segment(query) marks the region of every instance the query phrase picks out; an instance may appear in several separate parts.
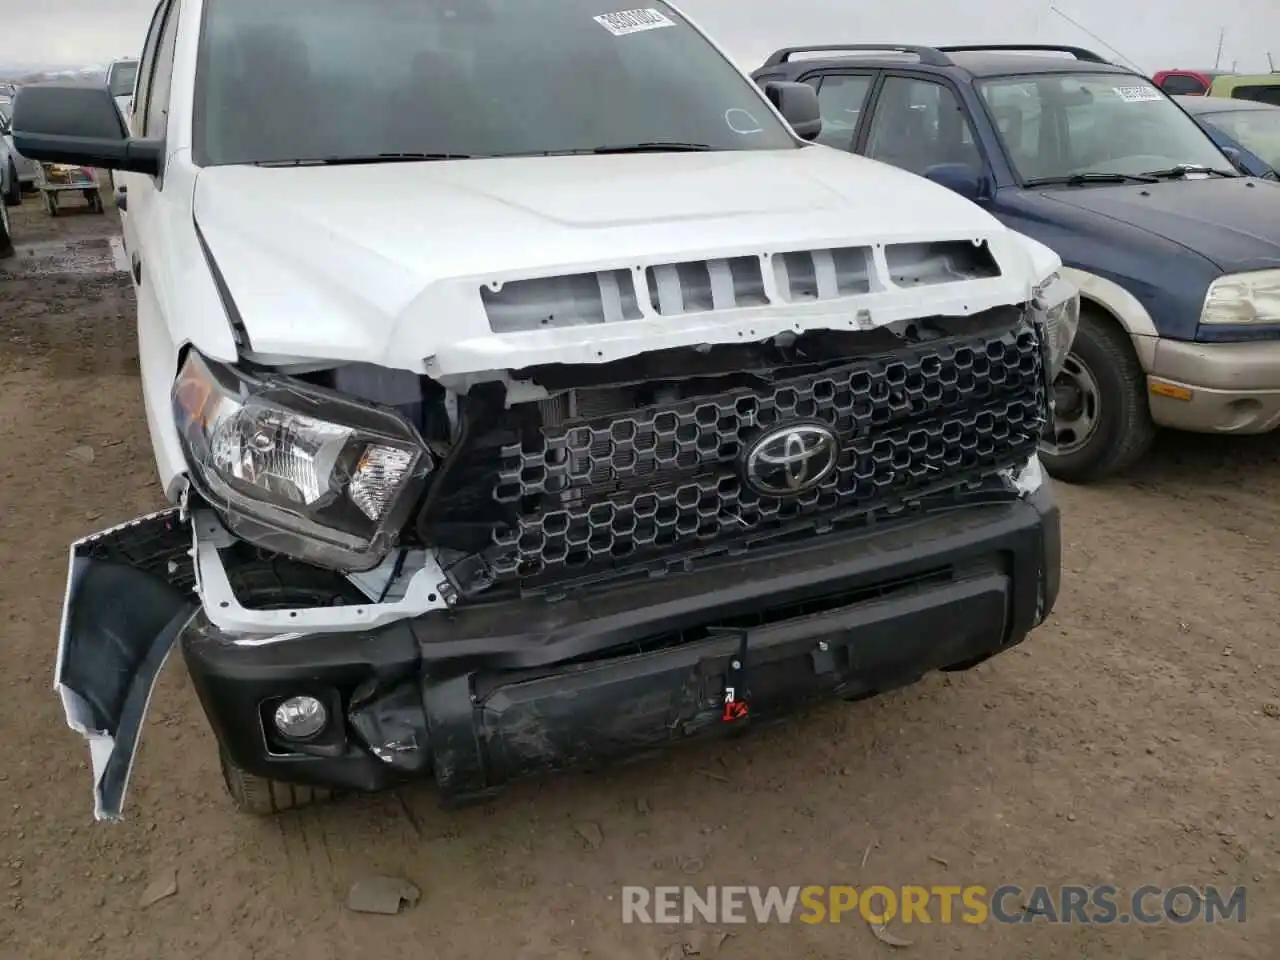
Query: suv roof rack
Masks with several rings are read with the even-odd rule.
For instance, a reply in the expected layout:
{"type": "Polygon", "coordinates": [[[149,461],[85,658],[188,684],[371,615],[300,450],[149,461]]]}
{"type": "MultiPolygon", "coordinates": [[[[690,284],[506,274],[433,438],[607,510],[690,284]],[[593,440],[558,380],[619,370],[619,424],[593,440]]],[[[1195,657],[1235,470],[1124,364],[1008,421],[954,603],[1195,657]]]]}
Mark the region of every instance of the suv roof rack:
{"type": "Polygon", "coordinates": [[[959,52],[1016,52],[1020,51],[1037,52],[1055,52],[1072,54],[1077,60],[1094,63],[1110,64],[1110,62],[1095,52],[1083,47],[1048,44],[976,44],[974,45],[949,45],[936,48],[940,53],[959,52]]]}
{"type": "Polygon", "coordinates": [[[794,53],[824,52],[894,52],[916,54],[921,63],[932,66],[950,66],[953,62],[937,48],[927,46],[873,43],[841,44],[806,46],[796,46],[779,49],[769,56],[762,67],[773,67],[787,62],[794,53]]]}

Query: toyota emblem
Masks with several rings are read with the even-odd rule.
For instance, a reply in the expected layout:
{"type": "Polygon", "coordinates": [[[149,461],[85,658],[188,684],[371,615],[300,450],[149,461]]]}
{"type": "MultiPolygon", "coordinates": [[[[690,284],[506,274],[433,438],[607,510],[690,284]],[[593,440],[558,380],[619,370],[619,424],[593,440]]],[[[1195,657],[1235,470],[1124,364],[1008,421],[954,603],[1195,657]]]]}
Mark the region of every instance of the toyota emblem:
{"type": "Polygon", "coordinates": [[[745,483],[759,495],[775,497],[794,496],[816,488],[833,473],[838,463],[839,444],[835,433],[823,423],[810,422],[782,426],[766,432],[747,447],[743,461],[745,483]]]}

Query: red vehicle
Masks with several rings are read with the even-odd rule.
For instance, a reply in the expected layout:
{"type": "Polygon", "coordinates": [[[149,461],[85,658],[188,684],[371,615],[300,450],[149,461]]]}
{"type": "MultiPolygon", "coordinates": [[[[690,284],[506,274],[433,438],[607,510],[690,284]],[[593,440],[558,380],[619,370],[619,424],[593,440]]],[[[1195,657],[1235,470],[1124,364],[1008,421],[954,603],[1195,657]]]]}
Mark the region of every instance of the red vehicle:
{"type": "Polygon", "coordinates": [[[1230,74],[1230,71],[1178,69],[1158,71],[1152,78],[1154,84],[1169,95],[1207,95],[1213,80],[1217,77],[1230,74]]]}

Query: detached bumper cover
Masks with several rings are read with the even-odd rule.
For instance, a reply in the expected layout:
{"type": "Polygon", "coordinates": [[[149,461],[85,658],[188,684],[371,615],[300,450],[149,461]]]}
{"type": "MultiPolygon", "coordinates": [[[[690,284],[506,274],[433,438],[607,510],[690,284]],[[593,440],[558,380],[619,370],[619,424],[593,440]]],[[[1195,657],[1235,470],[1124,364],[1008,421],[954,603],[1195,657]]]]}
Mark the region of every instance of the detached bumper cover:
{"type": "Polygon", "coordinates": [[[68,725],[89,740],[94,789],[95,818],[118,820],[152,690],[173,644],[197,608],[191,589],[183,589],[183,559],[191,539],[174,510],[153,515],[82,539],[72,545],[54,678],[68,725]]]}

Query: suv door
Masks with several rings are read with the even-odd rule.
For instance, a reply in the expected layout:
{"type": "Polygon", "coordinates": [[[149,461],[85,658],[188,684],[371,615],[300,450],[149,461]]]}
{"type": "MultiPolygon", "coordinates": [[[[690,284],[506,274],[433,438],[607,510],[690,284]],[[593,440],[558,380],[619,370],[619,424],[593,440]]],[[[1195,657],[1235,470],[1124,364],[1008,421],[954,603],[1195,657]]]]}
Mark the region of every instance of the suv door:
{"type": "Polygon", "coordinates": [[[850,152],[854,150],[856,139],[866,114],[866,106],[878,75],[874,70],[855,71],[843,70],[810,74],[801,80],[814,87],[818,94],[823,129],[814,142],[850,152]]]}
{"type": "Polygon", "coordinates": [[[934,77],[904,73],[887,73],[881,83],[870,109],[870,118],[857,147],[859,153],[920,175],[926,174],[931,168],[946,164],[964,164],[980,177],[989,173],[989,167],[967,108],[959,94],[950,83],[934,77]]]}

